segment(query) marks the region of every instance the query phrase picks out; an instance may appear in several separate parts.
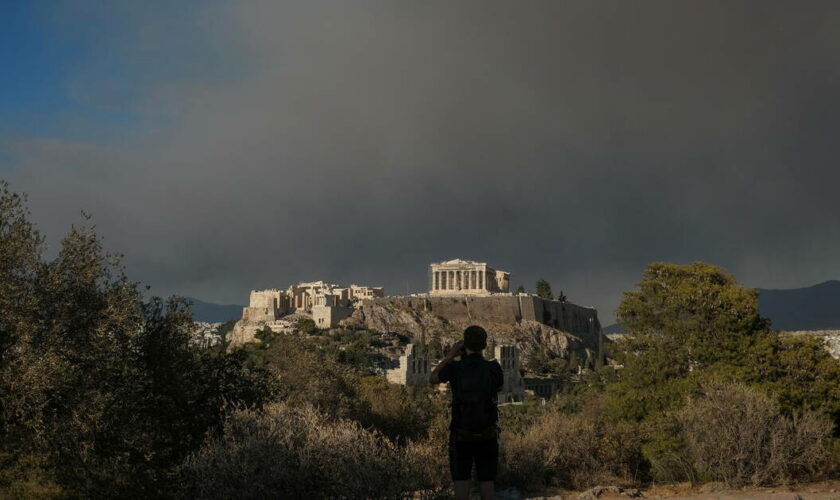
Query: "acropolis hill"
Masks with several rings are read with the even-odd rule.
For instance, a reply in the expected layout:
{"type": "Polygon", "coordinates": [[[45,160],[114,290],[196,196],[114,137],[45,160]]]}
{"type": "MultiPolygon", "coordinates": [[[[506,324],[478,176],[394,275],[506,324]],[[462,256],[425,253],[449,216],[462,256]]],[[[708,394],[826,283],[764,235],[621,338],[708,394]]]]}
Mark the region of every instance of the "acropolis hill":
{"type": "Polygon", "coordinates": [[[562,301],[545,299],[529,294],[513,294],[509,291],[510,273],[492,268],[485,263],[457,259],[431,264],[429,268],[429,292],[403,296],[386,296],[382,288],[354,285],[345,287],[320,281],[294,285],[284,290],[274,289],[251,292],[249,305],[244,310],[231,335],[231,348],[254,341],[256,333],[266,327],[276,332],[291,331],[299,317],[311,317],[318,328],[362,328],[382,332],[396,332],[419,340],[437,337],[445,340],[457,338],[466,325],[477,324],[485,327],[492,337],[521,346],[527,354],[530,345],[539,344],[561,356],[575,350],[588,359],[597,347],[600,328],[596,309],[562,301]]]}

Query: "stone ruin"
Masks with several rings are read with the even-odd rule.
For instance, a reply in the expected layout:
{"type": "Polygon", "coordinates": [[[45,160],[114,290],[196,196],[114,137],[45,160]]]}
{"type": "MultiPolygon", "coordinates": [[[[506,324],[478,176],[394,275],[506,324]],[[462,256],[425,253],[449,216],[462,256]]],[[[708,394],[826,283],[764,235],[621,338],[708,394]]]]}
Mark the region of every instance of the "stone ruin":
{"type": "MultiPolygon", "coordinates": [[[[520,352],[518,348],[512,345],[500,345],[495,347],[494,357],[501,366],[504,376],[504,383],[498,394],[498,403],[520,402],[524,400],[525,388],[520,368],[520,352]]],[[[386,371],[386,378],[390,383],[409,386],[415,386],[428,385],[429,375],[439,360],[430,360],[416,353],[414,344],[408,344],[403,355],[399,359],[399,367],[386,371]]]]}
{"type": "Polygon", "coordinates": [[[333,328],[353,313],[355,304],[359,301],[384,296],[384,291],[382,287],[361,286],[353,284],[347,287],[321,281],[303,282],[284,289],[251,290],[249,305],[243,308],[242,318],[236,323],[231,334],[231,348],[254,341],[256,333],[266,327],[275,332],[291,332],[294,326],[293,322],[301,317],[310,317],[318,328],[333,328]]]}

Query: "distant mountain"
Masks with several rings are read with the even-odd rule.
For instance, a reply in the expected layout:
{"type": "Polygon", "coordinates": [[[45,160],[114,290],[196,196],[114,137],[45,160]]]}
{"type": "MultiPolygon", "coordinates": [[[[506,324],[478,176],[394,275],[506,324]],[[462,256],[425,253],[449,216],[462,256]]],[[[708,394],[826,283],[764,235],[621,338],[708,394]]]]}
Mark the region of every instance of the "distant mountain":
{"type": "Polygon", "coordinates": [[[793,289],[769,290],[759,289],[759,310],[762,315],[771,319],[773,330],[819,330],[840,329],[840,281],[831,280],[809,287],[793,289]]]}
{"type": "MultiPolygon", "coordinates": [[[[759,295],[759,311],[761,315],[770,319],[774,330],[794,331],[807,330],[840,330],[840,281],[832,280],[808,287],[793,289],[758,289],[759,295]]],[[[603,328],[604,333],[622,333],[623,329],[616,323],[603,328]]]]}
{"type": "Polygon", "coordinates": [[[624,329],[620,325],[613,323],[615,324],[612,324],[602,328],[602,333],[607,334],[624,333],[624,329]]]}
{"type": "Polygon", "coordinates": [[[193,314],[195,321],[208,322],[214,323],[217,322],[224,322],[239,319],[242,315],[242,310],[244,306],[238,305],[223,305],[205,302],[194,298],[187,297],[187,299],[192,305],[193,314]]]}

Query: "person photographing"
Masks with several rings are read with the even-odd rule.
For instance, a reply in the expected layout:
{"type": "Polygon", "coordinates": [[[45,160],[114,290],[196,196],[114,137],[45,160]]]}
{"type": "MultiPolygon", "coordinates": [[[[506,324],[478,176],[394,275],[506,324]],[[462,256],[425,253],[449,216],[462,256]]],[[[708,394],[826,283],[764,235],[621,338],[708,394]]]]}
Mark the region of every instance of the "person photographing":
{"type": "Polygon", "coordinates": [[[463,341],[457,342],[429,375],[429,384],[449,383],[452,395],[452,411],[449,440],[449,450],[450,470],[455,487],[456,500],[465,500],[469,498],[471,482],[471,472],[474,464],[482,500],[494,499],[494,482],[496,477],[499,452],[497,394],[503,384],[503,371],[496,360],[488,361],[481,355],[487,344],[487,333],[482,327],[474,325],[465,329],[463,341]]]}

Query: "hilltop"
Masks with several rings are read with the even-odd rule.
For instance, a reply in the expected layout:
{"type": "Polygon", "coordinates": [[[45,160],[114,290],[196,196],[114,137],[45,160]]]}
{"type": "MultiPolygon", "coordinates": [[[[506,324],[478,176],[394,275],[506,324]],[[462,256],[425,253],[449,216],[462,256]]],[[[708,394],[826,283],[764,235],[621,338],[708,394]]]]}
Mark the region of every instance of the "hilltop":
{"type": "Polygon", "coordinates": [[[840,329],[840,285],[840,281],[830,280],[813,286],[793,289],[759,289],[759,311],[761,315],[770,318],[773,329],[786,331],[807,330],[827,330],[840,329]]]}
{"type": "Polygon", "coordinates": [[[198,322],[215,323],[221,323],[239,319],[242,314],[242,310],[244,306],[234,304],[224,305],[207,302],[191,297],[186,297],[186,300],[190,302],[194,320],[198,322]]]}

